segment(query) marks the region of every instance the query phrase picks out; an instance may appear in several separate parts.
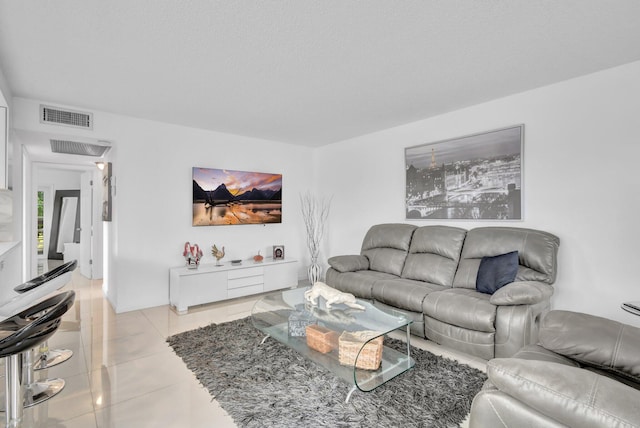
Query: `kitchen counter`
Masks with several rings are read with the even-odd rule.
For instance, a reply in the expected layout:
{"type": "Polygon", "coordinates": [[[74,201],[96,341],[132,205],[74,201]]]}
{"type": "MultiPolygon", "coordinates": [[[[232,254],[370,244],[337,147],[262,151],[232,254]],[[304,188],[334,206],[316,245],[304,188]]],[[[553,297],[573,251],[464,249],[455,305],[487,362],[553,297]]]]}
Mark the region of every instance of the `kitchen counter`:
{"type": "Polygon", "coordinates": [[[16,242],[0,242],[0,257],[3,256],[9,252],[13,249],[19,246],[20,242],[18,241],[14,241],[16,242]]]}

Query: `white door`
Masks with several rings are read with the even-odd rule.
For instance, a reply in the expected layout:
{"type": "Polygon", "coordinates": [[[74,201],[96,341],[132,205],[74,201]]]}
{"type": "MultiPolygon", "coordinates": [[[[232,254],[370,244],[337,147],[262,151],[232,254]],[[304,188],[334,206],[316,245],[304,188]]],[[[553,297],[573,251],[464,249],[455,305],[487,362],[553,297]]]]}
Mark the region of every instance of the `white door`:
{"type": "Polygon", "coordinates": [[[92,270],[93,256],[92,252],[93,228],[93,187],[92,183],[93,177],[93,173],[86,171],[81,176],[81,181],[80,202],[81,206],[80,217],[80,254],[79,261],[80,273],[87,278],[92,279],[92,270]]]}

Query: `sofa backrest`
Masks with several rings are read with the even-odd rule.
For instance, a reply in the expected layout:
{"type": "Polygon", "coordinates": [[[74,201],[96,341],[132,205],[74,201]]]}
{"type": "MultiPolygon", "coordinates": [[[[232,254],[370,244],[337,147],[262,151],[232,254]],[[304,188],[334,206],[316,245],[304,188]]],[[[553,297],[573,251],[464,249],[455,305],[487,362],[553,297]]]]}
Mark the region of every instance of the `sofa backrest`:
{"type": "Polygon", "coordinates": [[[423,226],[414,231],[411,243],[402,274],[402,278],[424,281],[448,287],[452,286],[467,230],[460,228],[445,226],[423,226]]]}
{"type": "Polygon", "coordinates": [[[400,276],[402,272],[407,254],[410,246],[412,235],[417,227],[409,224],[379,224],[371,227],[365,236],[362,246],[361,253],[369,259],[369,269],[376,271],[388,273],[400,276]]]}
{"type": "Polygon", "coordinates": [[[538,281],[551,284],[555,281],[557,265],[557,252],[559,245],[559,238],[547,232],[532,229],[509,227],[484,227],[473,229],[467,232],[457,272],[452,286],[466,288],[475,288],[477,273],[482,257],[489,257],[507,253],[518,250],[519,264],[516,281],[538,281]]]}

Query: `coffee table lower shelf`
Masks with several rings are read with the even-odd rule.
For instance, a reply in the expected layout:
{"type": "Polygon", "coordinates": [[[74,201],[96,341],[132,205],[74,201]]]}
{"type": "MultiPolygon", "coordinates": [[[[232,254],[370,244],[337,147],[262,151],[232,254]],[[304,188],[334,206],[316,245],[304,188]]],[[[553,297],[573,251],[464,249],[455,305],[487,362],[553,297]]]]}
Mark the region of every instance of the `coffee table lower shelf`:
{"type": "Polygon", "coordinates": [[[266,334],[261,343],[269,338],[273,338],[302,354],[306,358],[322,366],[335,375],[354,385],[347,395],[345,400],[347,404],[351,396],[356,390],[367,392],[371,391],[381,385],[412,368],[416,363],[410,355],[410,336],[409,326],[407,326],[407,355],[387,346],[383,346],[381,366],[378,370],[368,370],[358,369],[353,366],[337,364],[338,356],[338,349],[325,354],[312,349],[307,346],[305,337],[287,338],[287,324],[272,326],[261,331],[266,334]],[[278,340],[284,334],[287,340],[278,340]]]}
{"type": "Polygon", "coordinates": [[[353,365],[342,365],[339,360],[339,349],[335,349],[327,353],[322,353],[311,348],[307,344],[306,337],[293,337],[289,335],[287,319],[290,313],[300,309],[298,302],[302,302],[297,295],[302,292],[295,290],[284,291],[282,297],[274,298],[270,296],[266,297],[264,302],[257,303],[252,314],[253,325],[266,335],[262,342],[270,337],[295,350],[306,358],[325,368],[335,375],[354,385],[345,398],[347,403],[355,390],[369,392],[410,369],[416,364],[410,353],[410,325],[411,321],[400,315],[391,315],[367,303],[362,303],[367,307],[365,312],[352,315],[356,317],[355,321],[346,325],[338,325],[320,322],[319,324],[335,331],[339,334],[343,331],[373,330],[381,333],[376,337],[383,336],[395,330],[406,329],[406,352],[401,352],[395,349],[383,345],[380,367],[376,370],[368,370],[357,368],[353,365]],[[294,303],[288,308],[282,303],[294,303]]]}

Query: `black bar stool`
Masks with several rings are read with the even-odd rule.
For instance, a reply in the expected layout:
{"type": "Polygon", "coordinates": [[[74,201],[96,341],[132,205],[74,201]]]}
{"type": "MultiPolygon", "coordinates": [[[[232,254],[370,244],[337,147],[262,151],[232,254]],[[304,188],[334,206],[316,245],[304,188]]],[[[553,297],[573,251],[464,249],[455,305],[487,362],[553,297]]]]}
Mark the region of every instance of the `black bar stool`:
{"type": "MultiPolygon", "coordinates": [[[[72,272],[77,268],[77,260],[73,260],[62,265],[24,283],[14,288],[14,291],[18,294],[8,301],[0,305],[0,319],[10,316],[30,306],[39,300],[58,290],[71,281],[72,272]]],[[[39,370],[49,368],[68,360],[73,354],[72,350],[64,349],[49,350],[46,341],[41,346],[42,350],[36,358],[34,369],[39,370]]],[[[27,354],[25,363],[32,364],[32,354],[27,354]]]]}
{"type": "MultiPolygon", "coordinates": [[[[18,427],[22,419],[24,406],[25,388],[21,371],[23,366],[22,359],[24,354],[48,339],[56,332],[61,322],[61,318],[73,304],[75,297],[75,291],[67,291],[53,296],[22,311],[0,322],[0,358],[5,358],[5,389],[6,423],[7,427],[18,427]]],[[[49,398],[61,391],[61,388],[45,399],[49,398]]],[[[64,380],[61,385],[64,387],[64,380]]]]}
{"type": "MultiPolygon", "coordinates": [[[[20,294],[27,292],[39,287],[45,283],[50,282],[56,279],[63,280],[62,276],[74,270],[77,266],[77,260],[73,260],[55,268],[14,288],[14,291],[20,294]]],[[[64,280],[61,285],[67,284],[68,280],[64,280]]]]}

